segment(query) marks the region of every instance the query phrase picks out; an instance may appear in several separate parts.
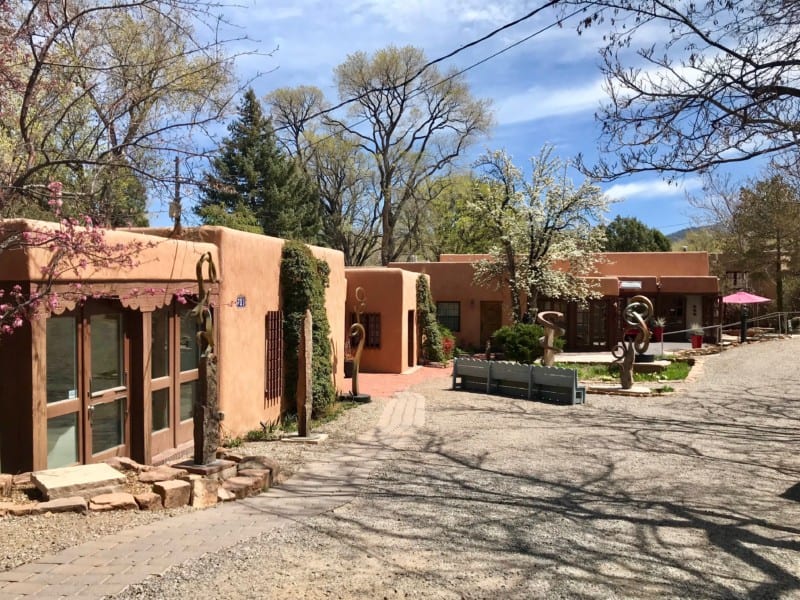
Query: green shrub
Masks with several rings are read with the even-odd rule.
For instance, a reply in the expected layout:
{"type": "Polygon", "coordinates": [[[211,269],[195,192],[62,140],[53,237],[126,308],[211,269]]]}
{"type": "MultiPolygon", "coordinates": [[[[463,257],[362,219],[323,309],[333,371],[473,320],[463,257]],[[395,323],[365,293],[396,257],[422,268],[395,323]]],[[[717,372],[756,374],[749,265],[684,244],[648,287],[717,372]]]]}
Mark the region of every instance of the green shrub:
{"type": "Polygon", "coordinates": [[[329,267],[326,262],[315,258],[308,247],[297,241],[287,241],[283,249],[280,278],[284,317],[284,363],[285,367],[284,396],[286,404],[293,408],[296,400],[298,368],[298,352],[305,311],[310,308],[312,316],[312,379],[313,415],[318,414],[336,399],[333,383],[330,338],[331,332],[325,309],[325,290],[328,286],[329,267]]]}
{"type": "MultiPolygon", "coordinates": [[[[510,326],[505,326],[495,332],[492,337],[503,353],[504,359],[529,364],[542,357],[544,351],[539,340],[545,334],[542,326],[535,324],[516,323],[510,326]]],[[[564,340],[556,337],[555,344],[558,349],[563,348],[564,340]]]]}
{"type": "Polygon", "coordinates": [[[422,337],[422,358],[434,362],[441,362],[445,360],[440,329],[436,317],[436,307],[433,301],[426,276],[420,275],[417,279],[417,306],[418,320],[422,337]]]}

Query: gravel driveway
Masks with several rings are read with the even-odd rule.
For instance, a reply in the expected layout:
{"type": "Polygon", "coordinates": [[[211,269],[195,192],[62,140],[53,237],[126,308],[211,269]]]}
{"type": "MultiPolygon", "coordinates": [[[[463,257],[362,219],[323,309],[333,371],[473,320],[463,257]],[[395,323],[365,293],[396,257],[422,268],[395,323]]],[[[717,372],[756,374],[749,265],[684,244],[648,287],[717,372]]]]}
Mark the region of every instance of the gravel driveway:
{"type": "Polygon", "coordinates": [[[591,396],[586,406],[565,407],[442,389],[442,380],[416,387],[426,398],[426,426],[392,452],[357,500],[332,512],[275,531],[128,589],[125,598],[602,598],[800,598],[800,461],[798,457],[800,406],[797,377],[800,337],[733,349],[705,360],[702,374],[673,396],[646,398],[591,396]]]}

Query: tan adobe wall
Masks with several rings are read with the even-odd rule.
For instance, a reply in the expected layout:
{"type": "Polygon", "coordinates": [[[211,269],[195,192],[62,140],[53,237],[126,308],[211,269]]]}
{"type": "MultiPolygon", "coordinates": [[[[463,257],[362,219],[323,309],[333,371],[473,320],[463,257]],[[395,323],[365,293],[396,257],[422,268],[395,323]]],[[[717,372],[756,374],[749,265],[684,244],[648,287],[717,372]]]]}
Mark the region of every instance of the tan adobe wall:
{"type": "MultiPolygon", "coordinates": [[[[220,258],[219,271],[222,275],[217,323],[218,337],[220,407],[226,414],[223,424],[227,434],[238,435],[259,427],[260,422],[273,422],[280,417],[281,406],[278,402],[268,405],[265,401],[265,360],[266,314],[280,309],[280,265],[283,243],[282,239],[217,227],[203,227],[198,232],[202,239],[218,245],[220,258]],[[245,307],[237,307],[237,300],[244,297],[245,307]]],[[[311,246],[314,256],[327,261],[331,270],[329,287],[326,291],[326,308],[338,356],[343,352],[343,337],[335,334],[344,330],[344,316],[341,310],[346,294],[343,256],[341,252],[311,246]]],[[[343,379],[343,364],[338,364],[335,375],[337,383],[343,379]]]]}
{"type": "Polygon", "coordinates": [[[379,348],[364,348],[360,365],[361,371],[380,373],[402,373],[413,367],[417,363],[416,322],[416,280],[418,275],[401,269],[376,267],[377,268],[347,268],[345,272],[348,286],[345,312],[348,316],[355,312],[356,298],[356,288],[362,287],[366,295],[366,306],[364,313],[379,313],[381,322],[381,342],[379,348]],[[408,324],[408,311],[414,311],[414,323],[410,331],[408,324]],[[409,345],[412,353],[409,358],[409,345]]]}
{"type": "Polygon", "coordinates": [[[418,273],[427,273],[430,277],[431,293],[435,302],[460,302],[460,312],[461,331],[454,333],[459,347],[469,345],[481,348],[480,333],[480,310],[481,302],[503,302],[502,324],[511,324],[510,297],[506,289],[499,290],[491,286],[478,286],[473,283],[474,270],[471,262],[453,262],[446,263],[391,263],[388,267],[394,267],[418,273]]]}
{"type": "MultiPolygon", "coordinates": [[[[595,276],[627,277],[662,276],[710,276],[708,252],[605,252],[600,255],[601,259],[596,266],[595,276]]],[[[487,254],[442,254],[439,263],[469,263],[488,258],[487,254]]]]}
{"type": "Polygon", "coordinates": [[[671,276],[694,277],[710,276],[708,252],[629,252],[627,253],[602,253],[603,261],[597,264],[596,271],[597,275],[604,276],[628,277],[649,276],[662,277],[671,276]]]}
{"type": "MultiPolygon", "coordinates": [[[[148,282],[191,281],[196,279],[195,266],[198,259],[204,252],[210,252],[217,261],[217,248],[212,244],[164,239],[164,237],[123,230],[105,230],[104,237],[108,244],[128,244],[139,242],[145,244],[135,259],[136,263],[132,268],[113,267],[94,269],[82,269],[79,274],[69,271],[58,278],[61,282],[88,281],[139,281],[148,282]]],[[[0,272],[4,281],[40,281],[43,267],[47,265],[53,255],[49,250],[42,248],[29,248],[24,251],[16,250],[0,254],[0,272]]],[[[19,220],[3,223],[4,229],[17,228],[23,231],[40,231],[58,226],[53,223],[19,220]]]]}

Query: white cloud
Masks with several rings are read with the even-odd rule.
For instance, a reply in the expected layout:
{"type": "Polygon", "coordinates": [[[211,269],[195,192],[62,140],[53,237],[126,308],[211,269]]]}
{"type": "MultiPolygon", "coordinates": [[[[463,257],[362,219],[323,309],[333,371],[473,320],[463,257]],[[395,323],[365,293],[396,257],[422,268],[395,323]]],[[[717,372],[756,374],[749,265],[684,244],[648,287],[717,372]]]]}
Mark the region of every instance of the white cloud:
{"type": "Polygon", "coordinates": [[[540,86],[534,86],[521,93],[513,95],[498,102],[496,114],[498,122],[503,125],[596,110],[601,100],[605,98],[606,94],[603,89],[603,79],[598,79],[584,86],[556,89],[540,86]]]}
{"type": "Polygon", "coordinates": [[[606,196],[614,200],[624,200],[636,197],[662,197],[679,196],[693,190],[699,189],[702,185],[700,178],[694,177],[672,182],[668,182],[661,179],[657,179],[613,185],[605,191],[606,196]]]}

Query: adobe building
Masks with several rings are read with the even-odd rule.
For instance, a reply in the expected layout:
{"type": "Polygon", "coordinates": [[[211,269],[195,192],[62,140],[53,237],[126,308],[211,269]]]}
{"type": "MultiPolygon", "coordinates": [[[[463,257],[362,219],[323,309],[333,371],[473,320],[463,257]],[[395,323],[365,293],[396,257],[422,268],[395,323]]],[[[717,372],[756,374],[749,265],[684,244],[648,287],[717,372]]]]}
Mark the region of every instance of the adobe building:
{"type": "MultiPolygon", "coordinates": [[[[62,295],[57,306],[42,309],[31,321],[0,342],[0,469],[10,473],[101,461],[114,455],[129,456],[143,463],[156,463],[193,450],[192,407],[198,388],[196,321],[189,314],[197,295],[196,263],[207,252],[215,263],[220,282],[211,286],[218,366],[220,409],[224,414],[222,435],[238,436],[280,417],[283,384],[283,358],[279,275],[283,240],[216,227],[202,227],[180,240],[164,239],[165,231],[151,230],[159,236],[130,231],[106,231],[106,241],[111,244],[142,243],[133,268],[106,267],[79,274],[64,273],[53,288],[62,295]]],[[[326,292],[326,308],[333,336],[334,352],[341,356],[344,350],[344,307],[346,294],[343,255],[338,251],[312,247],[312,253],[330,266],[330,284],[326,292]]],[[[26,292],[34,290],[51,255],[47,250],[33,248],[0,254],[0,288],[20,284],[26,292]]],[[[3,224],[25,229],[47,227],[45,223],[19,221],[3,224]]],[[[343,381],[343,365],[336,366],[335,380],[343,381]]]]}
{"type": "MultiPolygon", "coordinates": [[[[603,253],[591,277],[601,297],[591,300],[584,306],[553,299],[539,298],[538,310],[557,310],[565,314],[565,349],[571,351],[608,350],[621,339],[623,332],[621,314],[629,298],[639,294],[647,295],[654,304],[655,316],[666,318],[665,339],[686,340],[686,334],[668,334],[687,329],[694,323],[705,325],[719,324],[719,280],[710,274],[708,253],[704,252],[644,252],[640,253],[603,253]]],[[[474,263],[488,255],[441,255],[439,262],[393,263],[389,266],[429,275],[432,295],[437,305],[438,320],[456,334],[458,346],[467,349],[482,350],[497,328],[511,323],[510,297],[506,286],[480,286],[474,283],[474,263]]]]}
{"type": "MultiPolygon", "coordinates": [[[[360,321],[365,329],[365,342],[360,364],[360,371],[378,373],[403,373],[416,366],[418,353],[416,283],[418,275],[402,269],[377,267],[349,267],[344,270],[348,284],[346,305],[347,332],[355,321],[357,311],[361,309],[360,321]]],[[[351,346],[349,355],[356,351],[351,346]]]]}

